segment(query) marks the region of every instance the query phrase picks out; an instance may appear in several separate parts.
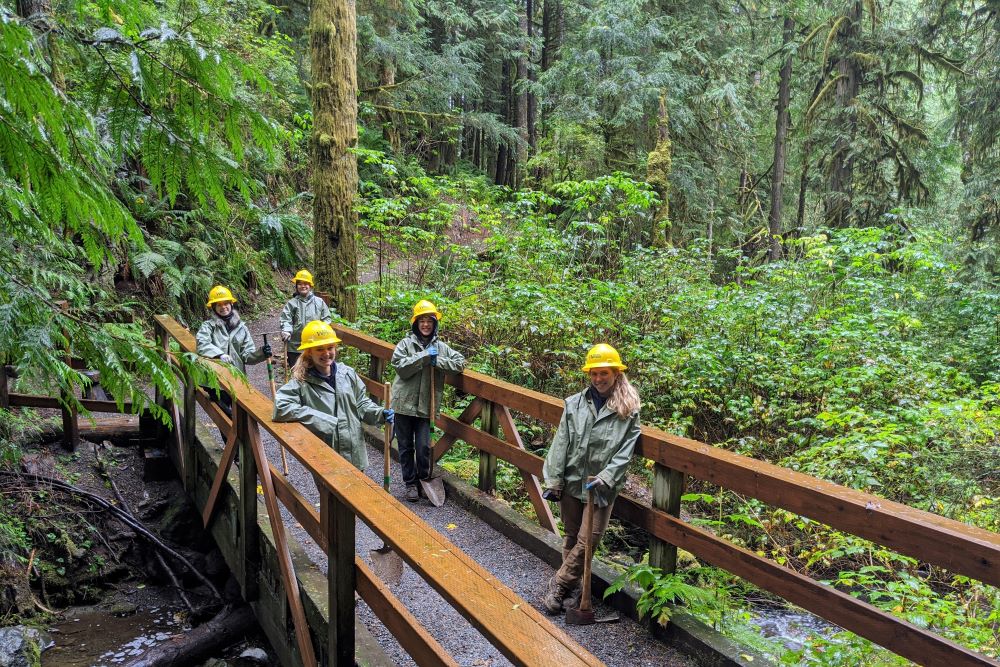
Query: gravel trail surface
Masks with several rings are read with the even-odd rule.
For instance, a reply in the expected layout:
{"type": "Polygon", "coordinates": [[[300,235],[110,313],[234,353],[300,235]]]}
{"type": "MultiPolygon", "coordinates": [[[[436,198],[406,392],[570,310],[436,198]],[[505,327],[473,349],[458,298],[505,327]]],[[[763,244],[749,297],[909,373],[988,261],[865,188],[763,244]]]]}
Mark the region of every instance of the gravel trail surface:
{"type": "MultiPolygon", "coordinates": [[[[551,567],[451,501],[437,508],[423,500],[406,506],[541,612],[540,597],[554,572],[551,567]]],[[[462,666],[490,667],[510,664],[508,660],[410,568],[406,566],[401,582],[392,590],[402,602],[462,666]]],[[[655,639],[640,625],[624,617],[620,622],[585,626],[566,626],[562,615],[550,618],[605,663],[612,666],[687,667],[695,664],[691,659],[655,639]]],[[[365,604],[359,600],[358,613],[390,657],[399,665],[415,664],[365,604]]],[[[301,543],[314,562],[325,571],[327,556],[283,508],[283,514],[291,535],[301,543]]],[[[288,478],[304,496],[316,504],[319,499],[312,476],[290,455],[288,478]]],[[[359,520],[356,535],[358,553],[370,564],[369,551],[381,545],[381,540],[359,520]]],[[[248,323],[258,347],[262,342],[260,333],[279,329],[277,313],[248,323]]],[[[248,367],[248,375],[253,385],[266,395],[271,396],[264,363],[248,367]]],[[[381,484],[383,459],[381,450],[369,447],[368,476],[381,484]]],[[[262,438],[271,462],[281,461],[278,444],[262,429],[262,438]]],[[[402,499],[404,489],[398,464],[392,462],[392,494],[402,499]]],[[[217,431],[206,415],[199,408],[199,418],[213,433],[217,431]]],[[[279,386],[283,378],[283,369],[276,363],[275,372],[279,386]]],[[[611,609],[598,605],[597,616],[610,613],[611,609]]],[[[281,353],[280,342],[271,342],[277,358],[281,353]]]]}

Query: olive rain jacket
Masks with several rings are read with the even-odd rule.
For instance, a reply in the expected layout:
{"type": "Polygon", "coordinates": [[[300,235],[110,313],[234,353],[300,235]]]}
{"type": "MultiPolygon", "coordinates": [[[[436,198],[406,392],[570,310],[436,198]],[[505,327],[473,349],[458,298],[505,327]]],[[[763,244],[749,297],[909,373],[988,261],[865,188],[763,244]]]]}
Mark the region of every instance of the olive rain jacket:
{"type": "Polygon", "coordinates": [[[232,365],[241,372],[246,373],[246,365],[253,365],[261,362],[266,359],[265,355],[257,350],[249,330],[241,320],[238,312],[234,309],[231,321],[233,325],[231,331],[227,327],[225,321],[212,312],[208,320],[202,323],[197,332],[196,337],[198,354],[210,358],[216,358],[224,354],[229,355],[232,359],[232,365]]]}
{"type": "Polygon", "coordinates": [[[585,482],[590,477],[599,477],[605,485],[594,488],[594,499],[596,507],[605,507],[614,501],[624,485],[627,468],[640,434],[639,411],[624,420],[608,408],[607,403],[597,412],[587,389],[566,399],[563,414],[543,465],[544,487],[558,490],[586,503],[585,482]]]}
{"type": "Polygon", "coordinates": [[[430,418],[430,372],[435,371],[435,410],[439,413],[443,392],[445,372],[460,373],[465,369],[465,357],[440,340],[434,334],[426,347],[416,333],[411,332],[398,343],[390,360],[397,373],[391,387],[392,399],[392,408],[399,414],[425,418],[430,418]],[[432,344],[437,345],[438,355],[436,366],[432,367],[426,348],[432,344]]]}
{"type": "Polygon", "coordinates": [[[385,423],[383,409],[368,397],[366,388],[353,368],[337,362],[334,373],[336,390],[321,378],[311,373],[307,374],[304,381],[293,379],[281,387],[276,394],[272,419],[277,422],[299,422],[362,471],[369,465],[361,423],[376,424],[385,423]]]}
{"type": "Polygon", "coordinates": [[[297,294],[290,299],[284,306],[280,316],[280,330],[292,334],[287,344],[290,350],[296,350],[301,343],[301,333],[307,323],[314,320],[320,320],[332,325],[330,309],[323,300],[314,294],[311,289],[306,297],[302,297],[297,294]]]}

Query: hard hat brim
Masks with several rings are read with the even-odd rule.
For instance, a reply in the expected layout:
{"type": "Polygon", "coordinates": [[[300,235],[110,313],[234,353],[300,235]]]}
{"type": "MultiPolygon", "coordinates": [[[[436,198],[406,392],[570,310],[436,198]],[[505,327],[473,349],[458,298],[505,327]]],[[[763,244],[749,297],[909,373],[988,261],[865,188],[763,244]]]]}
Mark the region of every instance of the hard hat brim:
{"type": "Polygon", "coordinates": [[[584,372],[588,372],[593,369],[600,368],[611,368],[622,372],[628,369],[627,365],[611,362],[597,362],[590,364],[586,364],[580,369],[584,372]]]}
{"type": "Polygon", "coordinates": [[[217,298],[208,301],[205,306],[209,308],[216,303],[225,302],[229,302],[234,304],[238,302],[238,300],[234,298],[217,298]]]}
{"type": "Polygon", "coordinates": [[[343,340],[335,336],[331,339],[325,339],[308,343],[301,343],[299,347],[296,348],[297,351],[302,351],[313,348],[332,344],[335,345],[340,344],[343,340]]]}
{"type": "Polygon", "coordinates": [[[431,315],[435,317],[439,324],[440,324],[442,317],[441,313],[436,310],[432,311],[429,311],[416,314],[411,317],[410,323],[412,324],[420,317],[427,315],[431,315]]]}

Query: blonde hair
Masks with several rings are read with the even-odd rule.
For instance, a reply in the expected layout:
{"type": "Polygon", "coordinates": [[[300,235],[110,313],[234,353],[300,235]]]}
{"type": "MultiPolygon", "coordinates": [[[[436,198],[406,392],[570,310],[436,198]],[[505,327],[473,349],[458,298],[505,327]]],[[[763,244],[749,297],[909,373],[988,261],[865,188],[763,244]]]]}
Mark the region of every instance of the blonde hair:
{"type": "Polygon", "coordinates": [[[310,352],[317,348],[306,348],[296,361],[291,370],[292,377],[296,380],[300,382],[304,381],[309,371],[315,367],[311,357],[310,352]]]}
{"type": "Polygon", "coordinates": [[[620,419],[624,420],[629,418],[633,414],[640,409],[641,403],[639,395],[637,391],[631,384],[624,372],[616,372],[616,376],[607,405],[611,411],[618,413],[620,419]]]}

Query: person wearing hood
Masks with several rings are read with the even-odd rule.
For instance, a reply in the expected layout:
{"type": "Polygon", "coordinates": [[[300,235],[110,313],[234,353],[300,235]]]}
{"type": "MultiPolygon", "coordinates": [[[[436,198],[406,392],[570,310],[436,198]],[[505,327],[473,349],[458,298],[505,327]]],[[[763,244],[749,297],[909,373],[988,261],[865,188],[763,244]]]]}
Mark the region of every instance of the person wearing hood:
{"type": "Polygon", "coordinates": [[[359,469],[364,470],[368,465],[367,450],[361,424],[392,424],[394,420],[393,410],[380,408],[368,395],[367,389],[354,369],[345,364],[336,362],[337,346],[341,341],[329,324],[318,319],[306,324],[301,334],[300,355],[292,371],[292,379],[278,390],[275,397],[272,419],[277,422],[299,422],[359,469]]]}
{"type": "MultiPolygon", "coordinates": [[[[210,317],[202,323],[196,334],[197,350],[199,355],[218,360],[232,365],[242,373],[246,373],[246,366],[263,362],[272,355],[271,346],[265,343],[259,351],[256,347],[249,330],[243,322],[234,306],[237,301],[228,288],[218,285],[210,290],[206,307],[211,309],[210,317]]],[[[227,414],[231,414],[231,396],[223,390],[218,390],[216,400],[227,414]]]]}
{"type": "Polygon", "coordinates": [[[280,316],[281,339],[286,343],[286,362],[289,369],[295,364],[301,354],[298,350],[301,343],[302,332],[307,323],[316,320],[331,324],[332,322],[330,309],[324,301],[314,293],[313,288],[314,283],[313,276],[308,270],[302,269],[294,276],[295,294],[285,304],[280,316]]]}
{"type": "Polygon", "coordinates": [[[435,412],[439,411],[443,390],[445,373],[461,373],[465,367],[465,357],[437,338],[441,314],[431,301],[422,300],[414,306],[411,320],[411,332],[398,343],[391,358],[391,364],[397,372],[391,388],[392,406],[396,414],[395,428],[403,479],[406,486],[406,500],[416,503],[419,499],[418,480],[430,479],[432,467],[430,456],[431,396],[431,372],[435,373],[435,395],[433,403],[435,412]]]}
{"type": "Polygon", "coordinates": [[[614,347],[603,343],[591,347],[582,370],[589,375],[590,384],[584,390],[566,399],[559,425],[543,464],[544,499],[559,502],[564,530],[563,557],[561,567],[550,580],[542,601],[547,612],[554,614],[564,610],[564,600],[570,596],[581,580],[588,544],[597,545],[607,528],[614,503],[625,482],[626,472],[640,435],[640,397],[623,372],[627,369],[614,347]],[[588,494],[592,496],[594,504],[593,523],[590,536],[583,529],[584,515],[588,494]]]}

